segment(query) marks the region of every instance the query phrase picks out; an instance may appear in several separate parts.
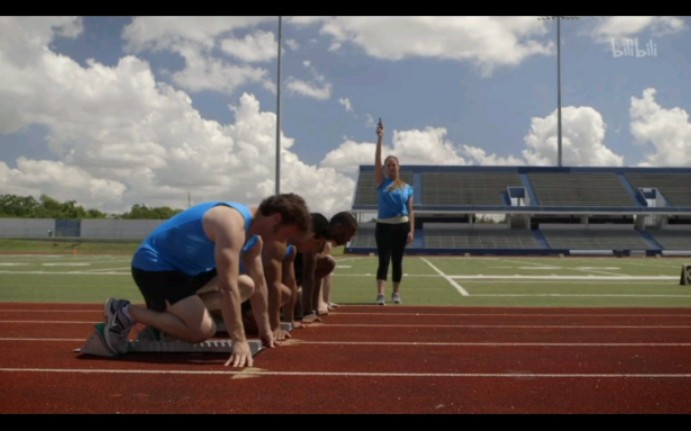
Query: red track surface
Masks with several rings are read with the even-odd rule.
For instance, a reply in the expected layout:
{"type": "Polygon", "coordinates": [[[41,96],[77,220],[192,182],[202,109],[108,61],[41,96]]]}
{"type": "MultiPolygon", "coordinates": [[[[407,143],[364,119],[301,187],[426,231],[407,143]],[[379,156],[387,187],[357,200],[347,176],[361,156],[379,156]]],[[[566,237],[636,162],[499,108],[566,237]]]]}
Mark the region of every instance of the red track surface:
{"type": "Polygon", "coordinates": [[[255,368],[239,369],[224,367],[227,353],[137,353],[114,359],[76,355],[72,350],[81,346],[102,316],[102,305],[1,303],[0,314],[0,413],[488,413],[691,413],[691,309],[627,309],[481,308],[385,306],[342,306],[318,323],[292,332],[294,338],[274,349],[263,350],[255,358],[255,368]]]}

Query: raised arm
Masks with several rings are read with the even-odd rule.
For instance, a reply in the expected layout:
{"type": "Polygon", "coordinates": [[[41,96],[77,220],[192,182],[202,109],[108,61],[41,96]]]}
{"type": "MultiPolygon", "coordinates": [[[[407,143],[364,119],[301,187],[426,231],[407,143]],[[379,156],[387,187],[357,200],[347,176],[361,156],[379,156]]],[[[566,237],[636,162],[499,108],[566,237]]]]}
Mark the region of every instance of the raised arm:
{"type": "Polygon", "coordinates": [[[380,118],[376,131],[377,137],[377,141],[375,153],[374,168],[374,174],[375,184],[377,188],[382,182],[384,178],[383,175],[382,154],[382,142],[384,131],[383,125],[380,118]]]}

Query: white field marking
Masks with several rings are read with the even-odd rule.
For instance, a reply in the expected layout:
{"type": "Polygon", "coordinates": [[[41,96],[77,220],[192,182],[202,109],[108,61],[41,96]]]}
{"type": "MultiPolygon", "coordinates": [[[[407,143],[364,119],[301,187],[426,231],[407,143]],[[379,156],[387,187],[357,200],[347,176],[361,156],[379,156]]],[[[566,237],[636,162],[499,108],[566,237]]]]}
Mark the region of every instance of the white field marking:
{"type": "MultiPolygon", "coordinates": [[[[532,280],[528,279],[518,279],[514,280],[510,279],[500,280],[484,279],[486,280],[476,280],[473,284],[479,284],[500,285],[510,283],[515,285],[522,284],[544,285],[553,286],[549,279],[532,280]]],[[[622,282],[622,280],[616,279],[605,279],[607,280],[583,277],[583,278],[568,280],[561,280],[562,283],[569,283],[573,284],[577,283],[581,284],[584,280],[591,281],[597,280],[602,284],[612,283],[617,284],[622,282]]],[[[644,283],[645,285],[649,285],[651,280],[643,280],[635,279],[633,280],[626,280],[628,285],[639,283],[644,283]]],[[[660,279],[658,280],[652,280],[653,281],[662,281],[666,279],[660,279]]],[[[668,280],[672,280],[672,278],[667,278],[668,280]]],[[[675,280],[679,278],[676,276],[675,280]]]]}
{"type": "Polygon", "coordinates": [[[52,267],[59,266],[91,266],[91,263],[85,262],[45,262],[40,264],[43,266],[48,266],[52,267]]]}
{"type": "Polygon", "coordinates": [[[20,341],[43,342],[80,342],[84,343],[86,339],[84,338],[75,339],[63,338],[59,339],[55,338],[24,338],[4,337],[0,337],[0,341],[20,341]]]}
{"type": "Polygon", "coordinates": [[[678,280],[680,276],[628,276],[624,275],[606,276],[584,275],[570,275],[566,276],[554,275],[449,275],[448,277],[463,279],[530,279],[537,280],[541,279],[550,280],[606,280],[645,280],[649,281],[674,280],[678,280]]]}
{"type": "Polygon", "coordinates": [[[619,267],[592,267],[585,266],[581,267],[576,267],[573,269],[582,270],[620,270],[623,268],[619,267]]]}
{"type": "Polygon", "coordinates": [[[352,257],[348,258],[335,258],[337,264],[340,263],[347,261],[363,260],[365,258],[361,257],[352,257]]]}
{"type": "Polygon", "coordinates": [[[124,275],[131,276],[131,272],[101,271],[103,272],[79,271],[45,271],[41,270],[33,271],[10,271],[2,270],[0,274],[10,274],[33,275],[100,275],[124,275]]]}
{"type": "MultiPolygon", "coordinates": [[[[502,259],[502,262],[507,263],[512,263],[516,265],[527,265],[535,267],[538,267],[545,266],[543,262],[539,261],[534,263],[532,262],[534,261],[528,260],[504,259],[502,259]]],[[[563,269],[563,266],[558,265],[554,265],[557,267],[554,269],[563,269]]]]}
{"type": "Polygon", "coordinates": [[[573,268],[577,271],[584,272],[588,273],[587,276],[591,276],[594,275],[590,273],[605,275],[622,275],[617,272],[608,271],[603,269],[604,270],[599,270],[594,268],[588,269],[584,269],[588,267],[575,267],[577,268],[573,268]]]}
{"type": "MultiPolygon", "coordinates": [[[[658,275],[656,276],[628,276],[624,275],[610,276],[580,275],[570,275],[566,276],[556,275],[496,275],[474,274],[442,274],[443,277],[449,279],[515,279],[538,280],[542,279],[547,280],[590,280],[620,280],[633,281],[678,280],[679,276],[658,275]]],[[[363,274],[342,274],[334,273],[334,276],[341,277],[368,277],[373,275],[369,273],[363,274]]],[[[404,274],[409,277],[420,278],[438,278],[438,275],[426,274],[404,274]]],[[[0,271],[0,273],[7,272],[11,271],[0,271]]],[[[18,273],[18,271],[13,271],[11,273],[18,273]]]]}
{"type": "Polygon", "coordinates": [[[64,369],[54,368],[0,368],[0,372],[21,373],[52,373],[75,374],[129,374],[144,375],[148,374],[165,375],[239,375],[243,377],[251,375],[262,376],[305,376],[358,377],[402,377],[409,378],[413,377],[428,378],[432,377],[441,378],[528,378],[532,379],[539,378],[572,378],[595,379],[605,378],[624,379],[636,378],[645,379],[657,379],[661,378],[672,379],[686,379],[691,378],[691,373],[556,373],[415,373],[393,372],[349,372],[301,371],[274,371],[255,369],[251,370],[247,369],[238,371],[228,370],[166,370],[144,369],[84,369],[68,368],[64,369]]]}
{"type": "Polygon", "coordinates": [[[79,310],[75,309],[20,309],[0,308],[0,313],[5,312],[33,313],[93,313],[102,311],[102,309],[83,309],[79,310]]]}
{"type": "Polygon", "coordinates": [[[24,262],[0,262],[0,266],[25,266],[29,265],[28,263],[24,262]]]}
{"type": "Polygon", "coordinates": [[[0,320],[0,323],[18,323],[25,324],[23,323],[40,324],[84,324],[95,325],[103,322],[91,321],[58,321],[52,320],[54,321],[30,320],[0,320]]]}
{"type": "MultiPolygon", "coordinates": [[[[574,342],[570,343],[562,342],[401,342],[379,341],[374,342],[368,341],[307,341],[296,339],[290,339],[290,346],[303,344],[322,345],[376,346],[408,346],[415,347],[419,346],[423,347],[427,346],[474,347],[691,347],[691,342],[654,342],[650,343],[644,342],[574,342]]],[[[56,342],[85,342],[83,338],[77,339],[61,338],[63,339],[49,338],[24,338],[0,337],[0,341],[56,342]]],[[[282,347],[288,345],[287,343],[281,343],[282,347]]]]}
{"type": "MultiPolygon", "coordinates": [[[[585,317],[620,317],[624,318],[637,317],[649,317],[668,318],[687,317],[691,318],[691,308],[689,308],[689,313],[599,313],[569,313],[565,312],[553,313],[509,313],[501,311],[494,313],[477,313],[473,312],[447,313],[393,312],[389,312],[384,315],[388,316],[447,317],[472,317],[479,316],[502,317],[585,317]]],[[[91,313],[100,312],[100,309],[85,310],[45,309],[31,309],[27,310],[23,309],[6,309],[0,308],[0,312],[39,313],[91,313]]],[[[378,311],[373,312],[365,311],[349,311],[349,304],[342,304],[338,311],[333,311],[329,313],[333,315],[365,315],[380,316],[383,314],[378,311]]],[[[423,306],[420,308],[430,309],[449,306],[423,306]]],[[[381,306],[373,305],[368,308],[379,310],[381,306]]],[[[37,321],[43,323],[52,323],[54,322],[37,321]]],[[[9,321],[0,320],[1,323],[9,321]]]]}
{"type": "MultiPolygon", "coordinates": [[[[330,327],[387,327],[438,328],[442,327],[447,328],[551,328],[574,329],[591,329],[595,328],[608,329],[691,329],[691,325],[526,325],[504,324],[380,324],[334,323],[330,322],[327,324],[320,324],[330,327]]],[[[55,325],[56,324],[85,324],[94,325],[101,322],[69,321],[43,321],[21,320],[0,320],[0,323],[22,323],[55,325]]],[[[317,324],[309,324],[313,327],[317,324]]]]}
{"type": "Polygon", "coordinates": [[[475,294],[472,296],[489,297],[611,297],[622,298],[626,297],[631,298],[641,298],[645,297],[656,298],[691,298],[691,294],[686,295],[682,294],[561,294],[557,293],[541,294],[510,294],[475,294]]]}
{"type": "Polygon", "coordinates": [[[339,345],[345,345],[364,346],[368,345],[381,346],[450,346],[454,347],[458,346],[487,347],[691,347],[691,342],[683,342],[679,343],[675,342],[657,343],[631,342],[612,343],[606,342],[575,342],[571,343],[559,342],[389,342],[383,341],[379,342],[339,341],[311,341],[295,340],[295,344],[339,345]]]}
{"type": "Polygon", "coordinates": [[[513,329],[517,328],[524,329],[541,329],[545,328],[554,329],[634,329],[638,330],[643,329],[653,329],[657,330],[666,329],[691,329],[691,325],[517,325],[511,324],[507,325],[501,324],[362,324],[334,323],[330,322],[324,326],[333,327],[368,327],[368,328],[385,326],[389,328],[395,327],[400,328],[460,328],[506,328],[513,329]]]}
{"type": "Polygon", "coordinates": [[[122,271],[127,271],[131,273],[131,267],[121,267],[117,268],[96,268],[85,270],[79,271],[79,272],[84,274],[99,273],[104,273],[122,271]]]}
{"type": "Polygon", "coordinates": [[[460,285],[456,283],[453,279],[445,274],[435,266],[431,262],[425,258],[420,259],[426,263],[441,276],[445,279],[463,296],[470,296],[468,292],[460,285]]]}
{"type": "MultiPolygon", "coordinates": [[[[517,267],[518,268],[516,269],[531,270],[558,270],[562,269],[562,268],[555,266],[536,266],[532,267],[520,266],[522,267],[517,267]]],[[[502,267],[505,268],[511,269],[516,268],[516,267],[502,267]]]]}
{"type": "Polygon", "coordinates": [[[349,265],[336,265],[335,268],[348,269],[353,267],[349,265]]]}
{"type": "MultiPolygon", "coordinates": [[[[575,313],[505,313],[501,312],[493,313],[443,313],[393,312],[384,314],[387,316],[410,316],[423,317],[430,316],[434,317],[439,316],[445,317],[449,316],[460,317],[488,316],[493,317],[576,317],[582,316],[587,318],[594,317],[650,317],[667,318],[686,317],[691,318],[691,307],[688,313],[681,314],[677,313],[673,314],[669,313],[660,314],[628,313],[589,313],[585,314],[575,313]]],[[[379,312],[339,311],[333,312],[333,315],[367,315],[380,316],[383,314],[379,312]]],[[[372,309],[378,309],[381,307],[373,305],[372,309]]]]}

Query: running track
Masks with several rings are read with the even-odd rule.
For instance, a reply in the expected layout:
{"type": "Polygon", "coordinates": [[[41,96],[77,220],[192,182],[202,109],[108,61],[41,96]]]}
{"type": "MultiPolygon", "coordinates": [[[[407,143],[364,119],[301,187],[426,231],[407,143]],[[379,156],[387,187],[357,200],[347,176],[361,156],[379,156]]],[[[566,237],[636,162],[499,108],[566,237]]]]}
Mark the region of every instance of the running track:
{"type": "Polygon", "coordinates": [[[294,330],[292,339],[273,349],[264,350],[255,357],[254,369],[225,368],[226,353],[138,353],[115,359],[79,356],[72,350],[81,346],[103,314],[101,304],[46,304],[0,303],[0,413],[440,413],[502,413],[691,413],[691,308],[663,309],[479,308],[344,305],[308,328],[294,330]]]}

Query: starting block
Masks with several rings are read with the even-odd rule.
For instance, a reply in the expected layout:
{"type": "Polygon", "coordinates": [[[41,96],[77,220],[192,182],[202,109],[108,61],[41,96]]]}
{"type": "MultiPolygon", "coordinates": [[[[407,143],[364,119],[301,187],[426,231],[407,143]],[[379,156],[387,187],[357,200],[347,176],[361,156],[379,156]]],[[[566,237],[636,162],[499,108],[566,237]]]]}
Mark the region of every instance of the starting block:
{"type": "MultiPolygon", "coordinates": [[[[162,341],[134,340],[128,342],[128,353],[149,353],[153,352],[164,353],[232,353],[232,341],[225,339],[219,339],[217,340],[209,340],[199,343],[191,343],[175,340],[162,341]]],[[[104,333],[105,323],[99,323],[95,325],[95,330],[82,347],[73,351],[83,354],[107,357],[119,356],[109,348],[105,342],[104,333]]],[[[260,352],[264,347],[261,340],[250,339],[248,342],[253,356],[260,352]]]]}

